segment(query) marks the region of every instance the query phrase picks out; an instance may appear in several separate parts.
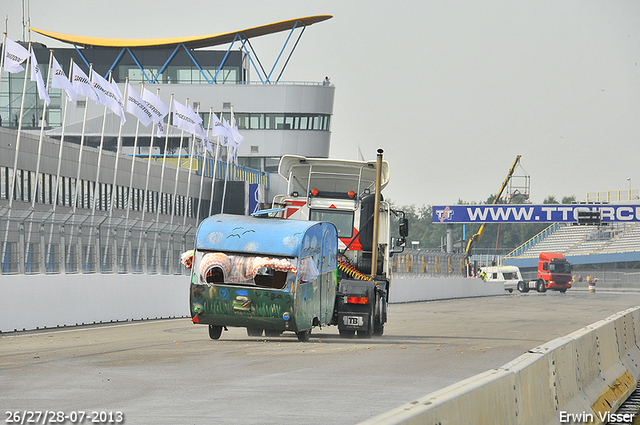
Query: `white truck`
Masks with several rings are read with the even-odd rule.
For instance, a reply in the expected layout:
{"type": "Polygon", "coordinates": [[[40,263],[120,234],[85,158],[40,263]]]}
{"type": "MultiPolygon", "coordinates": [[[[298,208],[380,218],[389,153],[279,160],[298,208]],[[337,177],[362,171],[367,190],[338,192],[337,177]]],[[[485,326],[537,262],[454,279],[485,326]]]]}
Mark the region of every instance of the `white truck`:
{"type": "Polygon", "coordinates": [[[333,223],[337,227],[338,245],[338,283],[334,321],[338,326],[341,336],[353,336],[356,332],[359,337],[382,335],[387,318],[387,306],[390,286],[389,271],[390,257],[393,253],[402,251],[408,231],[408,222],[403,211],[393,211],[380,193],[389,182],[389,164],[382,160],[381,148],[376,161],[356,161],[313,158],[285,154],[281,159],[278,172],[287,182],[287,192],[274,197],[272,205],[276,215],[286,219],[308,220],[333,223]],[[392,241],[390,235],[390,214],[394,214],[400,219],[399,240],[392,241]],[[397,252],[394,247],[402,247],[397,252]]]}

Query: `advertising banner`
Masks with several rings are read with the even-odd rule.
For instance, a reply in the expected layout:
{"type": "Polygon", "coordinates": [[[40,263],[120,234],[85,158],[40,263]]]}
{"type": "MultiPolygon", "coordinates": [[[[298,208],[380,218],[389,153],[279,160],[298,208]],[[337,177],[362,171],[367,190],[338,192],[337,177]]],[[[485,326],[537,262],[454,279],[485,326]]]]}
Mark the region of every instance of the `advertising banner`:
{"type": "Polygon", "coordinates": [[[520,205],[466,205],[444,206],[433,206],[433,223],[519,223],[546,222],[560,222],[573,223],[578,222],[579,212],[600,212],[602,222],[640,222],[640,204],[623,205],[599,204],[550,204],[538,205],[522,204],[520,205]]]}

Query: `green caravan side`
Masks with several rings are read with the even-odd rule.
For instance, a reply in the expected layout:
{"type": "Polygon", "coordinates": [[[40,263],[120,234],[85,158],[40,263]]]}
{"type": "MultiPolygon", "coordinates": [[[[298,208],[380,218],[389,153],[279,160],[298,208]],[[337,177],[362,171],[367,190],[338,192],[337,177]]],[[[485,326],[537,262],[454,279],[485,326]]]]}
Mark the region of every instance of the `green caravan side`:
{"type": "Polygon", "coordinates": [[[209,324],[210,337],[218,339],[222,329],[229,326],[246,327],[250,336],[261,336],[263,331],[270,336],[275,336],[285,331],[294,331],[302,341],[307,339],[313,326],[328,325],[331,321],[334,308],[337,278],[337,232],[334,225],[330,223],[261,218],[220,214],[204,220],[198,228],[193,256],[190,292],[190,309],[193,323],[209,324]]]}

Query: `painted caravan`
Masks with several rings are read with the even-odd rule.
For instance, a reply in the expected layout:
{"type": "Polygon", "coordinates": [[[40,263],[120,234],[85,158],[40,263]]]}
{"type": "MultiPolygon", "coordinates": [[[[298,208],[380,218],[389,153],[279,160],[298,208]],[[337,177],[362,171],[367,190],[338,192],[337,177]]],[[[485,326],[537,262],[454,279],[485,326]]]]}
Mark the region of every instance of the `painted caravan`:
{"type": "Polygon", "coordinates": [[[195,248],[190,259],[182,261],[191,266],[190,310],[193,323],[208,324],[210,338],[218,339],[226,326],[245,327],[249,336],[277,336],[286,331],[295,332],[301,341],[308,341],[313,326],[329,325],[333,318],[337,283],[337,232],[333,223],[289,220],[220,214],[208,218],[202,222],[197,230],[195,248]]]}

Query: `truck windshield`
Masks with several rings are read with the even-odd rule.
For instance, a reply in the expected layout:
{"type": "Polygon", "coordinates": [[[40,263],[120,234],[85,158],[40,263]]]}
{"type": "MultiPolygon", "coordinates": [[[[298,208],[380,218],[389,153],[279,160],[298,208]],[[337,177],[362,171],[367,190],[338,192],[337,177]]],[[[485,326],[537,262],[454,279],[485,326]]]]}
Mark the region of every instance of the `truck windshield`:
{"type": "Polygon", "coordinates": [[[335,225],[338,233],[338,237],[345,238],[351,238],[353,235],[353,230],[354,212],[334,209],[327,210],[311,209],[309,219],[312,221],[322,221],[329,222],[335,225]]]}
{"type": "Polygon", "coordinates": [[[552,263],[554,262],[550,263],[550,272],[555,273],[571,273],[571,268],[570,264],[566,263],[552,263]]]}

